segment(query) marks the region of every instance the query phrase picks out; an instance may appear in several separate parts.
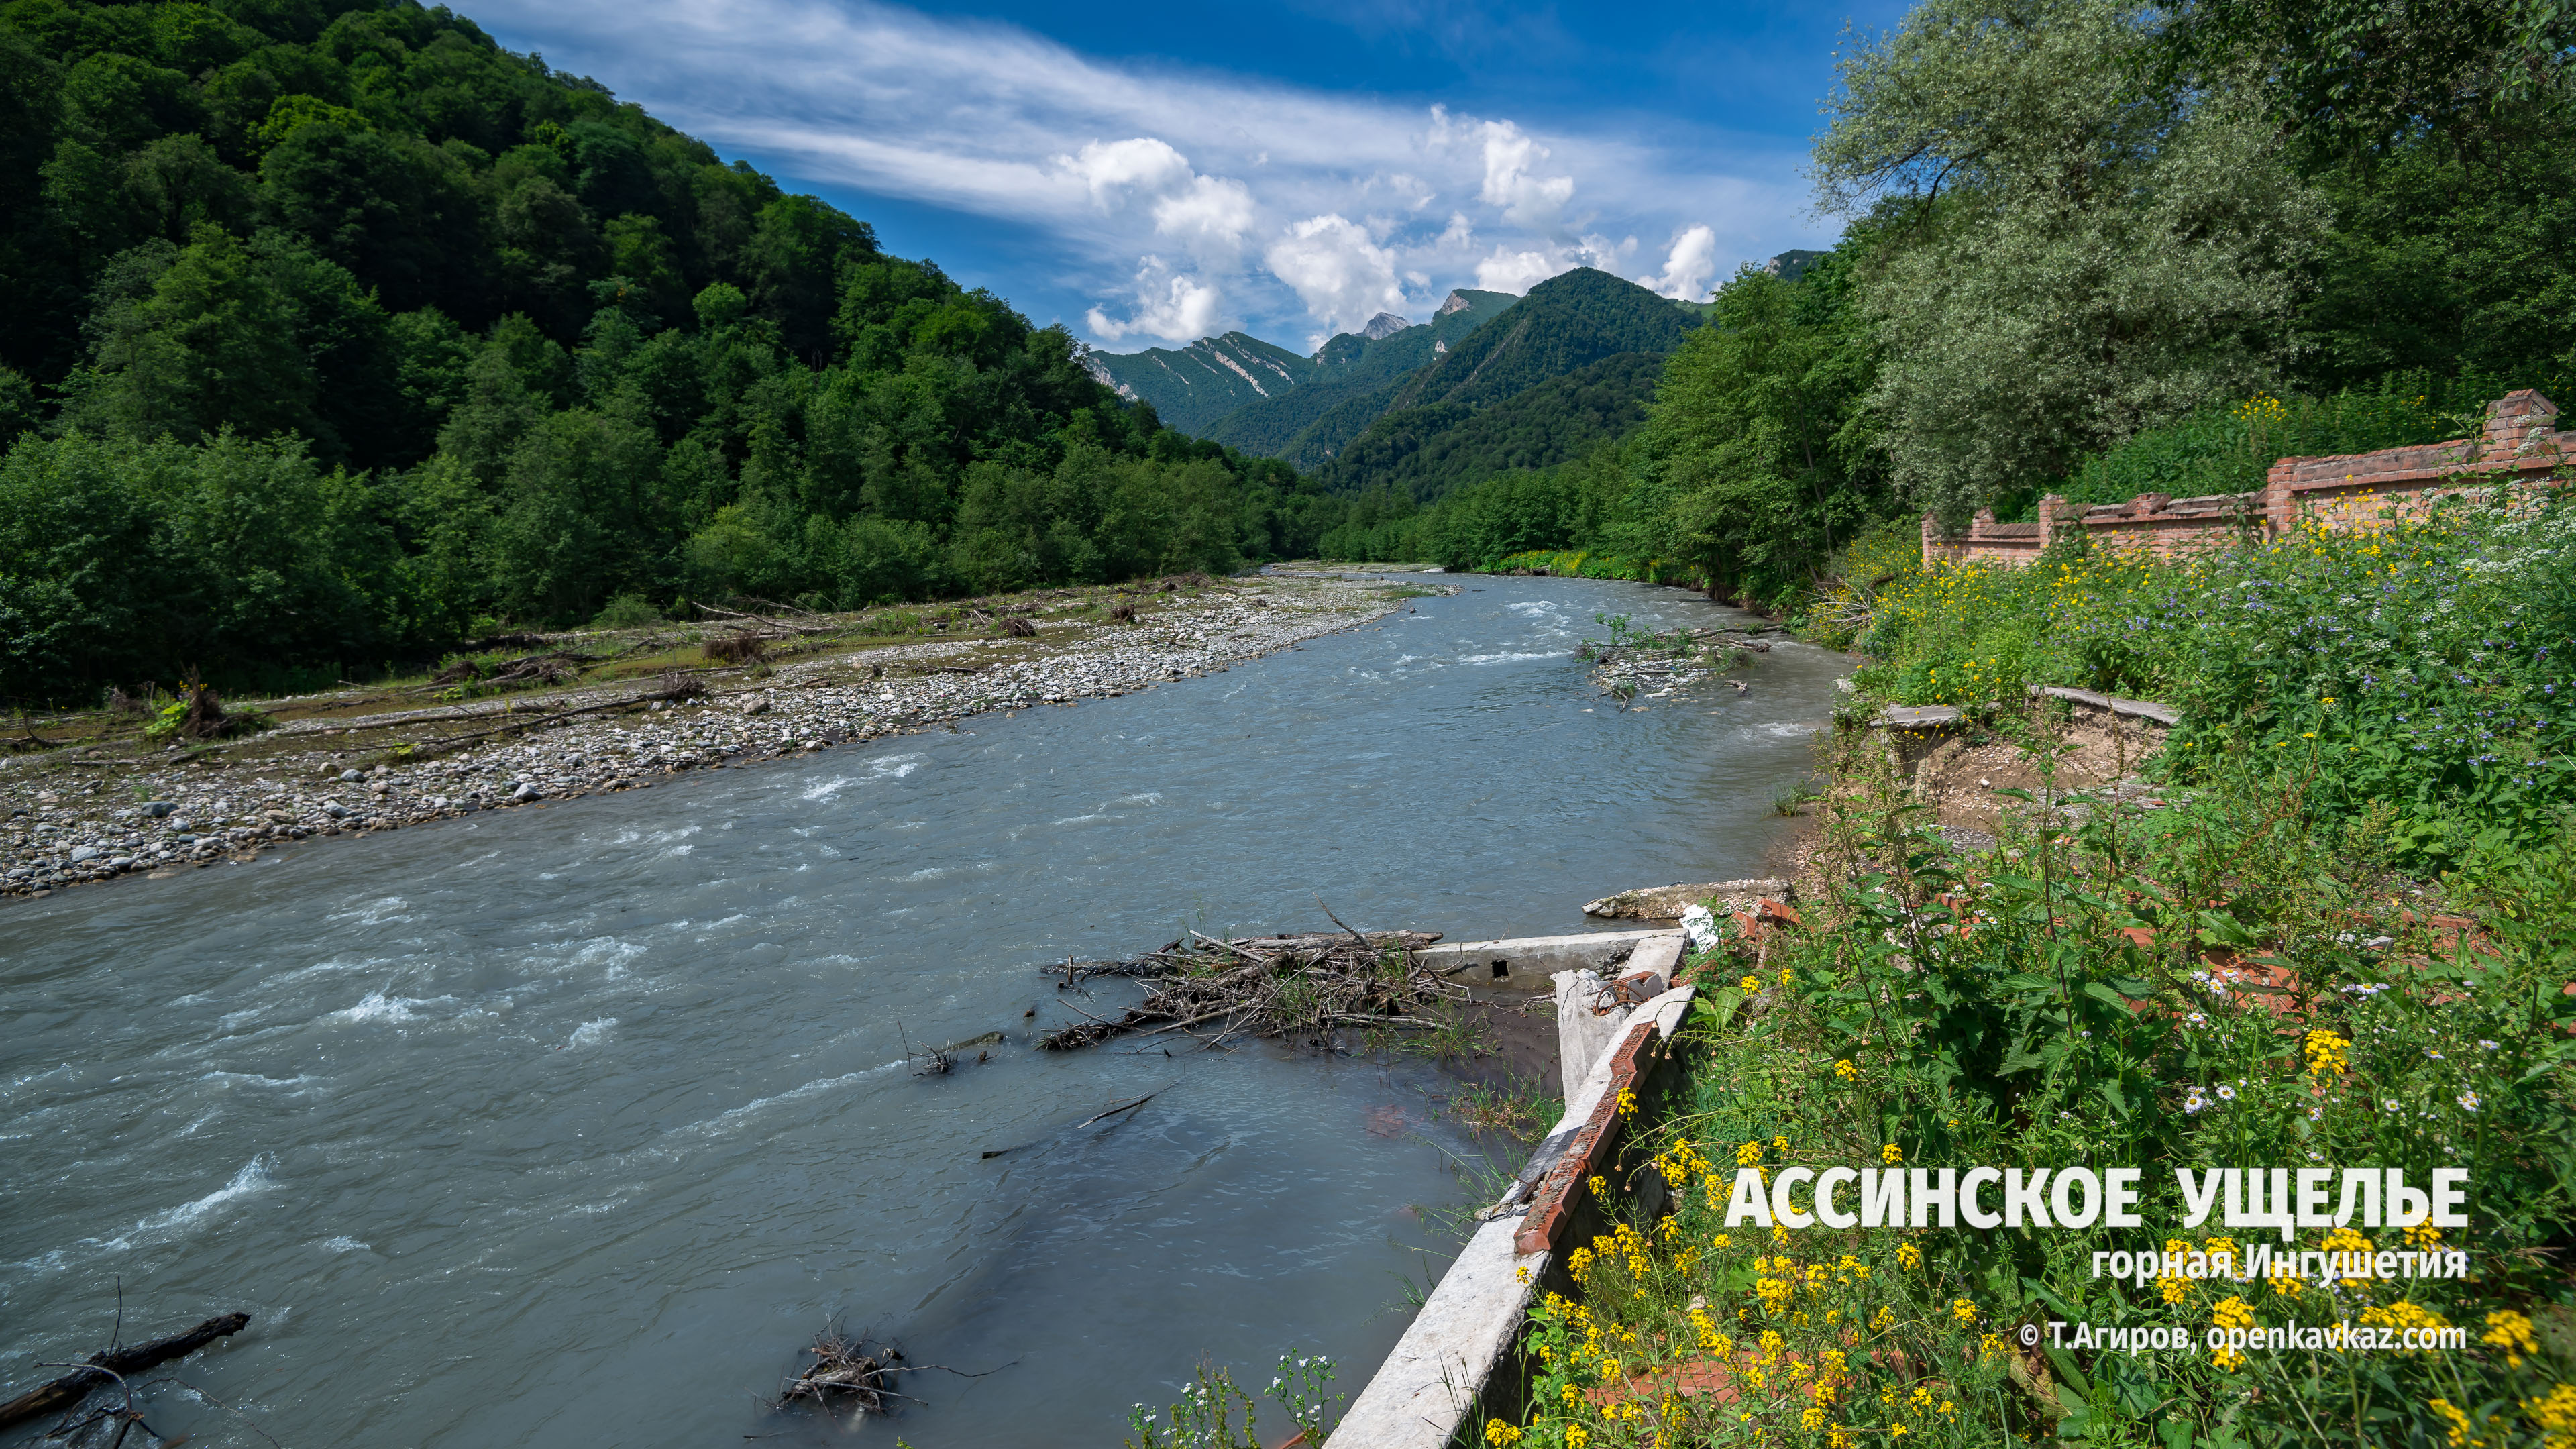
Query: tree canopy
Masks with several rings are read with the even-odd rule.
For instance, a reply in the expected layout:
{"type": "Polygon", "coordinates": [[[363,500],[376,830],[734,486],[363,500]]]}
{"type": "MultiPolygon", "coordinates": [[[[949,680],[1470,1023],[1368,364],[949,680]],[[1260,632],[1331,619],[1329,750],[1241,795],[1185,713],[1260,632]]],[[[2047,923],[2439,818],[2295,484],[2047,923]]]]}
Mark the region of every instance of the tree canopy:
{"type": "Polygon", "coordinates": [[[8,0],[0,19],[0,265],[21,305],[1,338],[0,693],[43,699],[202,668],[212,677],[276,679],[422,657],[507,621],[578,622],[621,594],[660,602],[739,595],[848,604],[1207,568],[1307,549],[1339,509],[1286,467],[1176,435],[1086,373],[1079,343],[923,262],[885,255],[868,225],[717,155],[591,82],[507,51],[448,9],[336,0],[230,0],[217,6],[8,0]]]}

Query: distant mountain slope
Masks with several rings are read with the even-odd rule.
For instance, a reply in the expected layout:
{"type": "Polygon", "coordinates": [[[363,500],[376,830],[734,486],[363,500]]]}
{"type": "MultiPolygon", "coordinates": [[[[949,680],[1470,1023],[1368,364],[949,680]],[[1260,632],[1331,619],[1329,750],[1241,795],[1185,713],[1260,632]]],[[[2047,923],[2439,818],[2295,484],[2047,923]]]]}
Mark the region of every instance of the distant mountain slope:
{"type": "Polygon", "coordinates": [[[1250,453],[1282,458],[1301,471],[1313,471],[1375,418],[1407,377],[1439,359],[1520,300],[1508,294],[1462,289],[1452,292],[1432,321],[1369,341],[1350,333],[1336,336],[1316,354],[1317,372],[1307,386],[1285,395],[1254,402],[1220,420],[1206,436],[1250,453]]]}
{"type": "Polygon", "coordinates": [[[1361,333],[1340,333],[1306,359],[1235,332],[1179,349],[1089,356],[1093,376],[1153,405],[1168,426],[1319,475],[1336,493],[1394,486],[1426,500],[1497,469],[1547,466],[1624,432],[1641,418],[1666,354],[1703,321],[1703,309],[1679,303],[1605,272],[1579,268],[1537,285],[1524,297],[1462,289],[1452,293],[1429,323],[1405,326],[1383,313],[1361,333]]]}
{"type": "Polygon", "coordinates": [[[1424,503],[1499,472],[1540,468],[1571,459],[1641,423],[1664,367],[1663,353],[1627,352],[1609,356],[1480,409],[1466,403],[1444,402],[1385,412],[1318,471],[1326,489],[1341,494],[1391,488],[1424,503]]]}
{"type": "Polygon", "coordinates": [[[1669,353],[1701,320],[1665,297],[1606,272],[1581,267],[1538,284],[1497,325],[1481,328],[1412,378],[1390,400],[1391,411],[1436,403],[1489,404],[1621,352],[1669,353]]]}
{"type": "Polygon", "coordinates": [[[1202,438],[1216,420],[1250,402],[1283,394],[1312,379],[1315,361],[1236,331],[1179,349],[1153,349],[1133,354],[1088,353],[1084,364],[1093,377],[1126,397],[1150,402],[1165,425],[1202,438]]]}
{"type": "MultiPolygon", "coordinates": [[[[1091,352],[1084,363],[1094,377],[1125,396],[1150,403],[1166,426],[1263,455],[1283,457],[1292,438],[1339,402],[1392,387],[1516,302],[1509,294],[1462,289],[1452,292],[1430,322],[1416,325],[1382,312],[1360,333],[1338,333],[1309,358],[1235,331],[1179,349],[1153,349],[1131,354],[1091,352]]],[[[1376,414],[1373,408],[1341,437],[1354,433],[1376,414]]]]}

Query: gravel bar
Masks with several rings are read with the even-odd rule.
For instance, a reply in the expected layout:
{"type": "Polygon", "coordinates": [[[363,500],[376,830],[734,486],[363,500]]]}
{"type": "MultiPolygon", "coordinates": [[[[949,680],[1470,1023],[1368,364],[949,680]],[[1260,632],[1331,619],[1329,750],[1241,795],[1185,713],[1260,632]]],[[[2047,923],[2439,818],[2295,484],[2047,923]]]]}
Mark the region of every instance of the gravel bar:
{"type": "Polygon", "coordinates": [[[418,754],[350,741],[348,734],[398,733],[430,710],[294,726],[234,743],[260,749],[256,759],[224,759],[233,746],[196,758],[176,746],[139,754],[96,745],[0,759],[0,896],[37,897],[74,885],[255,859],[261,850],[316,838],[347,836],[657,784],[692,770],[734,767],[948,725],[976,714],[1113,697],[1235,666],[1404,607],[1388,584],[1433,581],[1303,574],[1233,580],[1194,597],[1165,598],[1131,624],[1090,621],[1040,630],[1037,640],[950,638],[802,657],[765,671],[712,677],[705,699],[645,702],[653,681],[627,681],[628,706],[616,690],[522,696],[501,707],[445,713],[445,722],[504,731],[448,750],[426,734],[418,754]],[[555,721],[530,707],[557,711],[608,702],[614,707],[555,721]]]}

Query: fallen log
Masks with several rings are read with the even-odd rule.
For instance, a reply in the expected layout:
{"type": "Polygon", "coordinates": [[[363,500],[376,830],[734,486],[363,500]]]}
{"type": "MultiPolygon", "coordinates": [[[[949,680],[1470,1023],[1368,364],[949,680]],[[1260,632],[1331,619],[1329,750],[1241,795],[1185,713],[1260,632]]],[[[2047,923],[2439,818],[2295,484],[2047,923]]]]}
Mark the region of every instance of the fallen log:
{"type": "Polygon", "coordinates": [[[86,1366],[0,1405],[0,1429],[77,1405],[91,1390],[114,1382],[118,1376],[134,1374],[188,1354],[219,1339],[238,1332],[249,1324],[249,1314],[236,1312],[209,1319],[183,1333],[90,1356],[86,1366]]]}

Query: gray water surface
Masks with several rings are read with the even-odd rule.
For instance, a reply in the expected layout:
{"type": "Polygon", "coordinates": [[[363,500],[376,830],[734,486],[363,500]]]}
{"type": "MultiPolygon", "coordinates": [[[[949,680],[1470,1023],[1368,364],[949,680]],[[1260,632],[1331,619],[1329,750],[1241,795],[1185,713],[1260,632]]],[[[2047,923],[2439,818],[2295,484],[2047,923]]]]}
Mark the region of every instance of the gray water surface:
{"type": "MultiPolygon", "coordinates": [[[[1322,927],[1317,895],[1351,924],[1479,937],[1585,930],[1581,902],[1623,887],[1756,874],[1782,829],[1772,791],[1807,770],[1841,657],[1784,643],[1741,678],[1616,713],[1570,653],[1605,609],[1659,624],[1741,618],[1677,590],[1563,579],[1466,579],[1463,593],[1251,665],[1131,696],[697,776],[653,789],[313,846],[166,881],[76,890],[0,913],[0,1377],[12,1394],[104,1340],[121,1276],[129,1341],[239,1307],[255,1326],[183,1371],[288,1446],[837,1443],[841,1431],[759,1409],[825,1322],[896,1336],[922,1372],[900,1417],[855,1437],[919,1446],[1117,1443],[1131,1401],[1162,1401],[1204,1359],[1261,1383],[1281,1352],[1331,1354],[1354,1391],[1403,1330],[1407,1287],[1437,1276],[1454,1243],[1416,1210],[1463,1200],[1453,1162],[1478,1148],[1438,1115],[1441,1078],[1421,1065],[1133,1044],[1040,1055],[1026,1030],[1074,1019],[1032,964],[1150,950],[1191,925],[1215,933],[1322,927]],[[913,1076],[903,1049],[996,1031],[1008,1042],[945,1078],[913,1076]],[[1158,1090],[1138,1112],[1076,1129],[1106,1106],[1158,1090]]],[[[219,1411],[163,1391],[152,1423],[210,1446],[259,1443],[219,1411]]],[[[1132,989],[1108,982],[1079,1006],[1114,1012],[1132,989]]]]}

